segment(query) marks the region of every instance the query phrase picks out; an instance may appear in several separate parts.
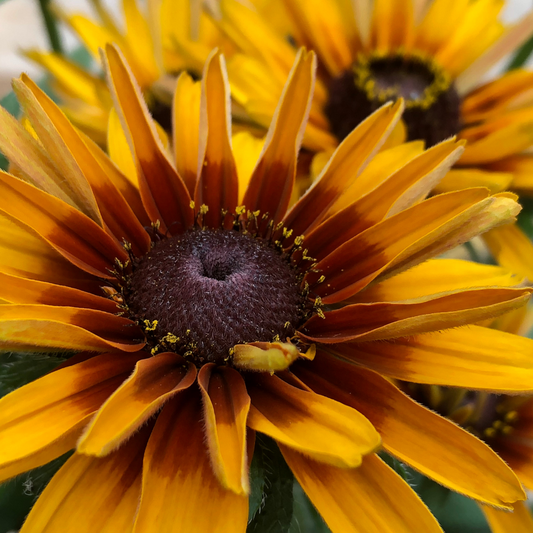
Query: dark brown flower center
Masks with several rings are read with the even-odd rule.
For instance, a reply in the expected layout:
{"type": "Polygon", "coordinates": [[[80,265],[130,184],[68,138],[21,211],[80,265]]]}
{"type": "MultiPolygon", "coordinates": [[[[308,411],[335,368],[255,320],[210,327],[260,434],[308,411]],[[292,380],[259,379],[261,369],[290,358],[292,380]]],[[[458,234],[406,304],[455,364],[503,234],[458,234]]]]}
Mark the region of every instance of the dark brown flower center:
{"type": "Polygon", "coordinates": [[[230,349],[236,344],[257,341],[285,340],[293,335],[302,318],[304,302],[297,270],[290,264],[290,258],[271,246],[267,241],[234,230],[194,228],[184,233],[161,241],[145,256],[134,261],[133,270],[124,293],[128,311],[132,318],[143,325],[153,349],[177,351],[199,364],[208,361],[221,363],[228,361],[230,349]]]}
{"type": "Polygon", "coordinates": [[[428,148],[459,132],[461,126],[460,105],[460,98],[451,80],[444,71],[432,61],[415,55],[405,55],[398,53],[385,56],[361,56],[351,68],[332,80],[329,89],[329,97],[325,109],[333,132],[339,140],[343,140],[359,123],[385,103],[403,97],[407,106],[403,115],[409,140],[424,139],[428,148]]]}

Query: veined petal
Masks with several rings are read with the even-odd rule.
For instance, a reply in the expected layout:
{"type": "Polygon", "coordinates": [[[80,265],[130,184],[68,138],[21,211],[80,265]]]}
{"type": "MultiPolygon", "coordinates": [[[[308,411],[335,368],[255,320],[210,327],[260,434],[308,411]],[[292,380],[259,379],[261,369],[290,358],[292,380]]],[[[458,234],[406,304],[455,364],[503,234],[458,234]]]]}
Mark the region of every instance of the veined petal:
{"type": "Polygon", "coordinates": [[[515,224],[496,228],[483,235],[483,239],[486,243],[495,259],[503,266],[523,276],[527,277],[529,281],[533,281],[533,245],[531,241],[517,225],[515,224]]]}
{"type": "Polygon", "coordinates": [[[276,376],[270,376],[263,373],[250,375],[247,381],[249,394],[252,402],[248,419],[248,424],[252,429],[268,435],[278,441],[322,462],[345,468],[359,466],[364,455],[371,453],[380,445],[380,436],[366,418],[356,411],[342,404],[320,395],[305,391],[290,385],[276,376]]]}
{"type": "Polygon", "coordinates": [[[0,209],[28,225],[38,233],[68,260],[83,270],[100,278],[113,278],[108,269],[113,268],[116,258],[124,262],[129,258],[124,249],[97,224],[81,212],[62,201],[13,176],[0,171],[0,209]]]}
{"type": "MultiPolygon", "coordinates": [[[[319,278],[319,274],[308,275],[310,285],[325,303],[335,303],[353,295],[365,287],[380,274],[385,271],[391,274],[390,266],[395,265],[397,269],[405,270],[408,265],[420,263],[429,256],[437,255],[434,250],[458,245],[471,236],[469,223],[478,215],[488,219],[483,221],[475,220],[478,233],[488,229],[487,225],[501,223],[499,216],[508,217],[518,211],[520,207],[510,198],[501,198],[502,202],[514,211],[500,215],[496,208],[500,197],[488,197],[487,189],[470,189],[436,196],[397,214],[373,226],[341,245],[318,263],[317,267],[326,278],[326,282],[313,288],[314,280],[319,278]]],[[[309,254],[314,257],[314,251],[311,247],[309,254]]]]}
{"type": "Polygon", "coordinates": [[[395,0],[375,0],[374,5],[372,27],[370,46],[374,49],[378,51],[388,52],[397,48],[410,48],[415,35],[413,2],[398,2],[395,0]]]}
{"type": "Polygon", "coordinates": [[[141,194],[146,209],[153,222],[159,219],[163,231],[168,230],[174,234],[191,226],[193,221],[193,212],[190,206],[190,196],[183,181],[168,159],[138,87],[119,51],[111,45],[106,45],[106,67],[112,93],[132,151],[135,155],[141,194]]]}
{"type": "MultiPolygon", "coordinates": [[[[13,89],[25,113],[32,125],[47,154],[59,171],[65,187],[69,189],[69,197],[74,201],[81,211],[98,224],[102,224],[101,216],[94,195],[88,182],[73,156],[67,143],[65,131],[58,130],[48,114],[43,104],[51,101],[24,73],[19,80],[13,80],[13,89]]],[[[72,125],[68,124],[68,129],[72,129],[72,125]]]]}
{"type": "Polygon", "coordinates": [[[25,76],[21,77],[29,90],[46,114],[51,124],[57,131],[70,155],[90,187],[98,205],[99,212],[105,225],[119,241],[125,239],[132,245],[134,253],[139,255],[147,252],[150,248],[150,239],[130,207],[100,164],[84,141],[82,137],[57,106],[35,83],[25,76]]]}
{"type": "Polygon", "coordinates": [[[170,401],[163,409],[157,420],[145,453],[141,501],[133,533],[179,533],[196,531],[204,533],[241,533],[245,530],[248,516],[248,498],[223,488],[213,472],[205,442],[199,393],[190,389],[170,401]]]}
{"type": "Polygon", "coordinates": [[[262,214],[267,213],[275,223],[279,222],[285,214],[290,200],[295,178],[297,157],[309,113],[315,80],[316,59],[314,52],[306,52],[303,48],[298,54],[280,99],[265,140],[262,153],[253,172],[242,203],[251,211],[260,210],[262,214]]]}
{"type": "Polygon", "coordinates": [[[288,464],[298,481],[333,533],[424,533],[443,533],[437,521],[416,494],[405,481],[374,454],[366,456],[359,468],[341,469],[315,461],[281,444],[280,448],[288,464]]]}
{"type": "Polygon", "coordinates": [[[353,182],[380,148],[399,120],[403,109],[403,102],[399,101],[394,104],[386,104],[362,122],[344,139],[311,187],[305,194],[292,208],[285,218],[285,225],[293,230],[295,236],[308,232],[316,225],[321,222],[328,209],[353,182]]]}
{"type": "MultiPolygon", "coordinates": [[[[2,451],[1,462],[7,468],[0,472],[15,475],[10,470],[11,463],[17,462],[15,474],[19,473],[36,466],[32,460],[32,455],[60,440],[65,434],[82,429],[94,412],[98,410],[107,398],[131,372],[137,360],[148,355],[143,353],[133,354],[112,353],[96,356],[86,361],[59,369],[9,394],[0,400],[0,447],[2,451]],[[23,461],[27,456],[31,460],[29,465],[23,461]]],[[[60,442],[58,455],[65,451],[60,442]]]]}
{"type": "Polygon", "coordinates": [[[439,183],[435,186],[435,192],[438,193],[483,186],[488,188],[492,194],[500,192],[507,189],[513,180],[513,174],[510,172],[502,172],[488,171],[475,168],[456,168],[449,171],[439,183]]]}
{"type": "Polygon", "coordinates": [[[89,274],[79,269],[66,259],[39,235],[26,225],[5,213],[0,211],[0,271],[15,276],[48,282],[72,287],[99,294],[101,282],[89,274]]]}
{"type": "Polygon", "coordinates": [[[506,511],[483,505],[480,506],[489,524],[492,533],[530,533],[533,529],[533,518],[530,510],[527,504],[523,502],[518,502],[513,505],[512,511],[506,511]]]}
{"type": "Polygon", "coordinates": [[[104,458],[97,458],[75,453],[55,475],[37,501],[29,515],[21,531],[27,533],[59,533],[69,531],[80,533],[100,533],[131,532],[133,525],[141,492],[142,463],[143,455],[149,432],[146,428],[138,433],[116,452],[104,458]]]}
{"type": "Polygon", "coordinates": [[[200,113],[200,138],[198,148],[198,179],[195,192],[195,203],[199,207],[203,204],[208,206],[209,210],[204,216],[205,224],[212,227],[219,227],[222,220],[222,209],[233,213],[237,205],[238,197],[238,184],[237,173],[231,147],[231,131],[230,92],[224,58],[218,51],[214,51],[207,60],[203,73],[200,113]]]}
{"type": "Polygon", "coordinates": [[[161,353],[147,359],[143,359],[137,362],[134,372],[106,401],[86,429],[78,444],[77,449],[80,453],[99,456],[105,456],[114,450],[126,440],[154,414],[162,405],[177,393],[189,387],[194,383],[196,376],[195,367],[190,363],[186,363],[181,356],[171,353],[161,353]]]}
{"type": "Polygon", "coordinates": [[[507,269],[499,266],[481,264],[466,260],[452,259],[432,259],[411,268],[392,277],[371,285],[361,292],[354,296],[354,302],[382,302],[405,301],[455,291],[461,291],[467,288],[471,289],[486,287],[517,287],[523,281],[521,277],[514,274],[507,269]]]}
{"type": "Polygon", "coordinates": [[[198,171],[198,147],[200,127],[200,115],[201,83],[193,80],[186,72],[182,72],[178,78],[174,94],[172,110],[174,153],[177,171],[183,179],[192,198],[195,189],[198,171]]]}
{"type": "Polygon", "coordinates": [[[238,494],[247,495],[249,491],[248,466],[246,448],[246,427],[250,401],[244,381],[238,372],[228,367],[217,367],[211,363],[203,366],[198,375],[198,381],[202,395],[204,417],[208,448],[214,472],[222,486],[238,494]]]}
{"type": "Polygon", "coordinates": [[[531,391],[533,387],[533,362],[531,357],[533,341],[524,337],[478,326],[470,326],[375,343],[348,343],[335,345],[333,349],[339,355],[392,378],[418,383],[434,384],[502,392],[522,392],[531,391]]]}
{"type": "Polygon", "coordinates": [[[106,351],[113,348],[127,352],[139,351],[145,344],[143,333],[131,320],[105,312],[88,309],[42,305],[14,304],[0,305],[0,347],[5,350],[13,349],[34,351],[45,347],[68,350],[106,351]]]}
{"type": "Polygon", "coordinates": [[[0,298],[12,303],[21,304],[39,304],[61,306],[77,307],[103,311],[112,314],[117,313],[118,309],[116,303],[109,299],[104,297],[91,294],[85,291],[63,286],[10,275],[0,272],[0,298]]]}
{"type": "Polygon", "coordinates": [[[320,353],[313,364],[294,365],[293,369],[298,376],[315,391],[352,407],[368,417],[382,437],[384,449],[419,471],[451,489],[492,505],[502,506],[523,497],[521,486],[515,474],[490,447],[463,429],[412,400],[389,381],[372,371],[344,362],[324,353],[320,353]]]}
{"type": "Polygon", "coordinates": [[[388,339],[451,328],[493,317],[524,305],[528,300],[533,289],[491,288],[483,288],[458,292],[441,296],[422,298],[412,303],[392,302],[349,305],[337,310],[325,312],[325,320],[316,314],[305,323],[302,329],[303,336],[315,341],[334,343],[353,341],[363,342],[388,339]]]}

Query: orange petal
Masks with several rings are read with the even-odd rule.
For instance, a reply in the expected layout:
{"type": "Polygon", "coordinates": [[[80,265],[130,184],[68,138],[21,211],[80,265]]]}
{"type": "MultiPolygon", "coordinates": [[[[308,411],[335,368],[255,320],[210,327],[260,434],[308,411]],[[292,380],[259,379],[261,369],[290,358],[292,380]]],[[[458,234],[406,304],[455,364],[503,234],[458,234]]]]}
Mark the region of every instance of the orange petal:
{"type": "MultiPolygon", "coordinates": [[[[42,93],[24,73],[19,80],[14,80],[13,88],[22,107],[43,146],[46,153],[58,170],[68,191],[68,196],[73,200],[80,210],[98,224],[102,223],[101,216],[95,198],[90,186],[78,165],[67,144],[65,137],[65,131],[58,130],[48,115],[46,110],[41,101],[49,101],[48,97],[42,93]],[[31,91],[32,86],[42,95],[40,99],[31,91]]],[[[58,109],[59,114],[63,115],[58,109]]]]}
{"type": "Polygon", "coordinates": [[[64,350],[106,351],[112,348],[128,352],[139,351],[145,344],[142,332],[131,320],[105,312],[88,309],[42,305],[14,304],[5,304],[0,306],[0,346],[5,350],[26,350],[35,351],[46,347],[64,350]]]}
{"type": "Polygon", "coordinates": [[[284,216],[290,200],[295,178],[297,158],[309,112],[314,87],[316,60],[314,52],[306,52],[303,48],[298,54],[280,99],[264,143],[263,150],[256,167],[253,172],[243,200],[244,205],[251,211],[260,210],[262,214],[267,213],[277,223],[284,216]]]}
{"type": "Polygon", "coordinates": [[[202,395],[208,448],[214,472],[222,486],[238,494],[247,495],[250,489],[249,485],[246,446],[246,425],[250,402],[245,383],[238,372],[228,367],[217,367],[211,363],[203,366],[199,373],[198,381],[202,395]]]}
{"type": "Polygon", "coordinates": [[[291,343],[269,342],[253,342],[253,343],[234,345],[233,352],[233,364],[239,369],[256,371],[273,372],[284,370],[290,366],[300,355],[298,348],[291,343]]]}
{"type": "Polygon", "coordinates": [[[98,277],[112,278],[108,270],[114,266],[116,257],[124,262],[129,258],[123,248],[99,226],[95,222],[73,207],[25,182],[6,173],[0,171],[0,208],[36,231],[66,258],[80,268],[98,277]]]}
{"type": "MultiPolygon", "coordinates": [[[[83,362],[57,370],[9,394],[0,400],[0,444],[2,468],[0,474],[9,477],[37,466],[35,454],[42,450],[48,451],[58,443],[58,456],[65,451],[61,439],[78,433],[107,398],[120,384],[134,367],[135,362],[148,354],[129,354],[113,353],[93,357],[83,362]]],[[[75,444],[68,438],[70,444],[75,444]]],[[[51,460],[53,456],[44,459],[51,460]]]]}
{"type": "Polygon", "coordinates": [[[533,387],[533,363],[531,359],[533,340],[508,333],[478,326],[467,327],[395,339],[389,342],[355,343],[336,344],[333,348],[339,355],[387,376],[402,380],[418,383],[434,384],[503,392],[531,391],[533,387]]]}
{"type": "Polygon", "coordinates": [[[295,365],[294,370],[314,391],[351,406],[369,418],[383,439],[383,445],[386,450],[419,471],[451,489],[490,504],[500,506],[523,497],[519,481],[510,468],[484,443],[452,422],[423,407],[404,394],[389,381],[378,374],[322,353],[313,364],[295,365]]]}
{"type": "Polygon", "coordinates": [[[183,181],[169,160],[164,149],[138,87],[119,50],[112,45],[107,45],[105,61],[111,91],[132,151],[135,155],[142,199],[147,211],[153,222],[159,220],[162,225],[163,233],[167,229],[174,234],[190,227],[193,221],[193,212],[190,206],[190,196],[183,181]]]}
{"type": "Polygon", "coordinates": [[[223,219],[221,211],[223,209],[233,213],[237,205],[238,197],[238,183],[236,167],[232,152],[230,138],[231,134],[230,93],[226,70],[223,56],[217,51],[213,51],[205,65],[202,83],[200,125],[198,181],[196,185],[195,196],[195,203],[199,207],[203,204],[208,206],[209,210],[204,216],[205,224],[211,227],[218,227],[223,219]]]}
{"type": "Polygon", "coordinates": [[[333,533],[423,533],[443,533],[437,521],[416,494],[405,481],[374,454],[365,457],[359,468],[343,469],[320,463],[282,445],[280,448],[288,464],[298,481],[333,533]]]}
{"type": "Polygon", "coordinates": [[[52,479],[32,509],[21,531],[25,533],[57,533],[71,531],[78,533],[100,533],[131,532],[135,517],[141,492],[142,458],[149,432],[146,428],[131,439],[115,453],[104,458],[95,458],[76,453],[71,457],[52,479]]]}
{"type": "Polygon", "coordinates": [[[33,96],[47,115],[51,125],[57,130],[74,162],[89,185],[96,199],[101,217],[106,226],[121,243],[124,239],[132,244],[134,253],[138,255],[146,253],[150,248],[150,240],[146,232],[128,204],[109,178],[104,168],[100,164],[84,141],[82,137],[57,106],[35,83],[23,75],[22,79],[33,96]]]}
{"type": "Polygon", "coordinates": [[[172,110],[174,154],[178,173],[182,176],[191,196],[194,196],[198,171],[198,149],[200,126],[200,115],[201,83],[195,81],[186,72],[182,72],[178,78],[174,94],[172,110]]]}
{"type": "Polygon", "coordinates": [[[276,376],[270,376],[263,373],[250,375],[247,381],[248,389],[252,402],[247,424],[253,429],[266,434],[278,441],[322,462],[345,468],[359,466],[363,456],[372,452],[380,445],[380,437],[368,420],[356,411],[342,404],[320,395],[305,391],[290,385],[276,376]]]}
{"type": "Polygon", "coordinates": [[[171,353],[162,353],[150,358],[138,361],[133,373],[107,400],[87,427],[77,446],[77,450],[81,453],[99,456],[105,456],[117,448],[137,430],[167,401],[177,393],[191,386],[196,378],[196,368],[190,363],[186,363],[181,356],[171,353]]]}
{"type": "Polygon", "coordinates": [[[116,303],[109,299],[91,294],[87,292],[59,285],[37,281],[20,277],[11,276],[0,272],[0,298],[12,303],[23,304],[41,304],[59,306],[77,307],[103,311],[112,314],[117,313],[118,309],[116,303]]]}
{"type": "Polygon", "coordinates": [[[355,128],[338,147],[320,175],[306,193],[292,208],[285,218],[285,225],[293,230],[295,236],[308,232],[316,225],[320,223],[330,207],[354,181],[385,141],[400,118],[403,107],[403,103],[399,100],[395,105],[387,104],[383,106],[355,128]]]}
{"type": "Polygon", "coordinates": [[[306,322],[302,328],[303,336],[312,340],[329,343],[347,342],[355,340],[359,342],[388,339],[456,327],[493,317],[524,305],[533,291],[529,289],[498,288],[484,288],[458,292],[433,298],[429,297],[415,303],[391,302],[348,305],[338,310],[325,312],[325,319],[316,315],[306,322]]]}
{"type": "Polygon", "coordinates": [[[177,533],[197,531],[204,533],[241,533],[245,530],[248,516],[248,498],[223,488],[213,471],[208,453],[206,448],[199,394],[195,390],[189,389],[167,404],[159,416],[149,441],[145,454],[141,501],[133,533],[177,533]]]}
{"type": "Polygon", "coordinates": [[[480,506],[490,526],[492,533],[530,533],[533,529],[533,518],[530,510],[527,504],[523,502],[518,502],[513,505],[513,512],[493,508],[488,506],[480,506]]]}

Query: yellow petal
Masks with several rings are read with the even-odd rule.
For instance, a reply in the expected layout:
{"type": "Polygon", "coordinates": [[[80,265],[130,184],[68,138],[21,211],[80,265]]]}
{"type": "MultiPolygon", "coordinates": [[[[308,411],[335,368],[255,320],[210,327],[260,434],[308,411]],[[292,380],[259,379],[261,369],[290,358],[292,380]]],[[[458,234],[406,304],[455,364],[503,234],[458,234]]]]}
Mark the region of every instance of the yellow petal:
{"type": "Polygon", "coordinates": [[[492,533],[530,533],[533,529],[533,518],[530,510],[527,504],[522,502],[514,503],[512,512],[497,509],[487,506],[480,506],[490,526],[492,533]]]}
{"type": "Polygon", "coordinates": [[[416,494],[405,481],[374,454],[365,457],[360,468],[342,469],[318,462],[282,445],[281,450],[288,464],[298,481],[333,533],[420,533],[443,533],[437,521],[416,494]]]}
{"type": "Polygon", "coordinates": [[[249,184],[253,172],[263,148],[264,143],[264,139],[255,137],[249,131],[242,131],[233,135],[232,139],[233,151],[237,168],[237,172],[239,184],[239,204],[243,204],[244,194],[249,184]]]}
{"type": "Polygon", "coordinates": [[[305,391],[290,385],[276,376],[269,376],[263,373],[251,375],[247,381],[248,389],[252,402],[247,424],[253,429],[266,434],[278,441],[319,461],[345,468],[360,466],[363,455],[371,453],[380,445],[380,436],[366,418],[356,411],[342,404],[320,395],[305,391]]]}
{"type": "Polygon", "coordinates": [[[300,354],[298,348],[291,343],[269,342],[255,342],[251,343],[235,345],[233,353],[233,364],[238,368],[245,370],[268,372],[275,373],[273,372],[284,370],[290,366],[290,364],[298,358],[300,354]]]}

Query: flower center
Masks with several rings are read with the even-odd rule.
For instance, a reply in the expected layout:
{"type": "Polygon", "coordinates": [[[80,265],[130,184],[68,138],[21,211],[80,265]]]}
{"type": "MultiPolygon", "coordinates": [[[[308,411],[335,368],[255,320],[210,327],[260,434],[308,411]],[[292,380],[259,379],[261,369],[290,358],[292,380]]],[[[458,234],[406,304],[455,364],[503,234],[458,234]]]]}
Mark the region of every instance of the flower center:
{"type": "Polygon", "coordinates": [[[402,117],[407,129],[408,140],[424,139],[428,148],[459,132],[461,125],[460,106],[461,100],[449,76],[433,60],[416,55],[404,55],[400,53],[386,55],[360,56],[351,68],[332,80],[329,89],[329,95],[325,110],[333,132],[341,142],[357,125],[386,102],[401,97],[405,99],[406,109],[402,117]]]}
{"type": "Polygon", "coordinates": [[[222,364],[229,361],[231,348],[237,344],[259,341],[285,340],[294,334],[303,317],[305,302],[297,269],[291,265],[289,256],[270,246],[268,241],[234,230],[193,228],[182,234],[158,242],[150,252],[141,258],[134,260],[132,273],[124,290],[125,303],[130,317],[143,326],[153,351],[176,351],[198,364],[210,361],[222,364]]]}

